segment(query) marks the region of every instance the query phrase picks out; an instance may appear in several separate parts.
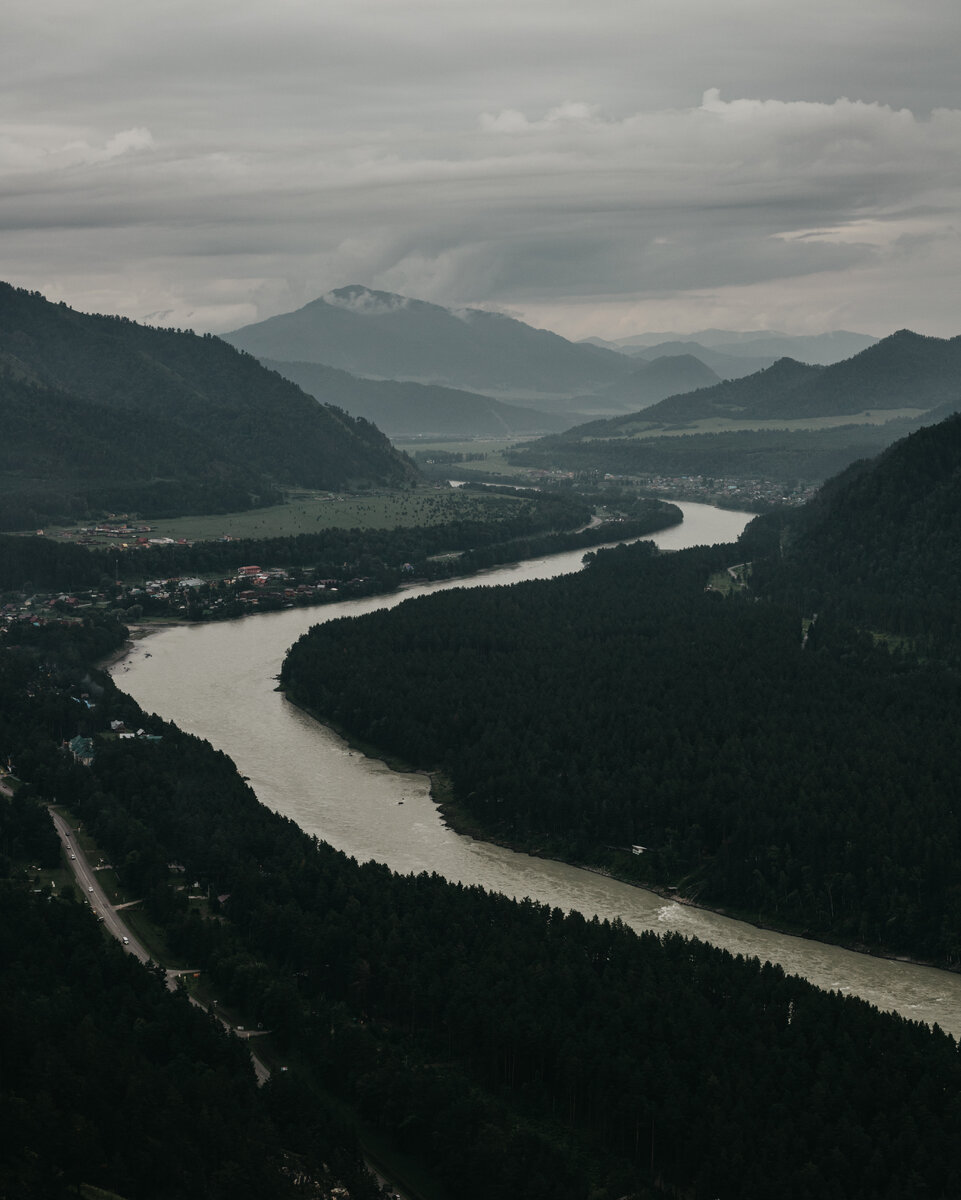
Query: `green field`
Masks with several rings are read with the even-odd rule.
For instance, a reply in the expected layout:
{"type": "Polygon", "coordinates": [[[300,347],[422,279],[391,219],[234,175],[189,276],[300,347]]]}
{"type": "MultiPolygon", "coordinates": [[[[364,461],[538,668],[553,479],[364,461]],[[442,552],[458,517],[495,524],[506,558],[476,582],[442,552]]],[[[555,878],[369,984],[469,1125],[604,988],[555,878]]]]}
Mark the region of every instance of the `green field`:
{"type": "MultiPolygon", "coordinates": [[[[167,537],[192,541],[232,538],[268,538],[318,532],[327,529],[383,529],[432,525],[470,518],[483,519],[492,504],[510,503],[509,498],[480,496],[443,486],[428,486],[411,491],[384,491],[361,496],[306,491],[290,494],[286,504],[234,513],[143,521],[150,526],[149,538],[167,537]]],[[[79,537],[82,526],[47,527],[47,536],[79,537]]],[[[103,536],[94,539],[93,544],[101,546],[124,544],[113,537],[103,536]]]]}
{"type": "Polygon", "coordinates": [[[411,455],[424,455],[432,452],[471,455],[496,455],[522,441],[532,439],[519,439],[515,437],[467,438],[460,440],[449,439],[397,438],[393,439],[395,446],[411,455]]]}
{"type": "Polygon", "coordinates": [[[755,431],[817,431],[847,426],[866,425],[879,426],[900,418],[915,419],[921,417],[926,410],[914,408],[872,410],[855,414],[806,418],[762,420],[739,420],[720,417],[707,418],[668,426],[660,423],[637,428],[630,436],[641,439],[711,433],[731,433],[755,431]]]}
{"type": "Polygon", "coordinates": [[[416,457],[417,464],[433,479],[441,472],[450,479],[469,479],[477,475],[518,476],[518,482],[524,482],[530,475],[529,469],[516,466],[507,461],[506,454],[509,450],[537,439],[527,438],[504,437],[498,438],[456,440],[394,439],[397,447],[416,457]],[[432,451],[442,454],[484,455],[461,463],[443,463],[435,466],[425,463],[432,451]]]}

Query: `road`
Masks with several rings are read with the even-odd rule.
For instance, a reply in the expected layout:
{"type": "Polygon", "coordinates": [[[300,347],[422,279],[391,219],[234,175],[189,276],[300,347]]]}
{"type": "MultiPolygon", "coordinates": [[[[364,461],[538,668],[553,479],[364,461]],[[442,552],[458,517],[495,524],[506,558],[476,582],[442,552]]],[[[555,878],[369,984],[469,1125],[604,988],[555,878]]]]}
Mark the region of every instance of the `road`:
{"type": "MultiPolygon", "coordinates": [[[[70,868],[84,898],[102,921],[105,929],[121,943],[125,951],[131,954],[144,964],[155,961],[120,915],[124,906],[119,909],[112,904],[84,852],[76,840],[74,831],[62,816],[51,808],[49,810],[70,868]]],[[[270,1069],[247,1045],[259,1084],[264,1083],[270,1076],[270,1069]]],[[[176,991],[181,977],[194,973],[189,969],[165,969],[168,990],[176,991]]],[[[252,1035],[243,1029],[239,1030],[214,1011],[215,1016],[227,1030],[246,1040],[252,1035]]],[[[208,1007],[190,996],[190,1002],[205,1011],[211,1011],[208,1007]]]]}
{"type": "MultiPolygon", "coordinates": [[[[50,812],[69,866],[84,897],[102,920],[105,929],[121,943],[125,951],[133,955],[145,964],[155,961],[125,922],[121,914],[126,905],[115,907],[108,898],[84,852],[76,841],[75,832],[61,815],[51,808],[50,812]]],[[[270,1069],[250,1047],[249,1038],[261,1036],[262,1031],[247,1030],[233,1025],[222,1017],[216,1010],[190,996],[191,1003],[207,1012],[211,1012],[226,1029],[246,1042],[258,1083],[262,1085],[270,1078],[270,1069]]],[[[398,1200],[409,1200],[408,1196],[368,1161],[368,1168],[380,1184],[392,1187],[398,1200]]],[[[181,977],[194,973],[189,969],[165,969],[168,990],[176,991],[181,977]]]]}
{"type": "Polygon", "coordinates": [[[50,809],[51,816],[78,886],[84,898],[102,921],[106,929],[132,954],[145,964],[152,961],[151,956],[128,928],[108,897],[97,877],[96,873],[76,839],[67,821],[58,813],[50,809]]]}

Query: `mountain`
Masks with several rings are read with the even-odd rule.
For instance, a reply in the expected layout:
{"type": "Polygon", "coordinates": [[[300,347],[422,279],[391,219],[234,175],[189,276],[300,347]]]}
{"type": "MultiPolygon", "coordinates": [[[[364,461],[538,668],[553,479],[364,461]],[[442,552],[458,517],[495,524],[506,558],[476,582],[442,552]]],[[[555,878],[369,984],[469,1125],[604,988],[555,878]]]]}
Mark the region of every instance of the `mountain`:
{"type": "Polygon", "coordinates": [[[264,358],[263,365],[290,380],[319,401],[336,405],[352,415],[371,421],[389,436],[496,437],[541,434],[568,428],[577,418],[511,405],[482,394],[438,386],[402,381],[362,379],[338,369],[317,363],[279,361],[264,358]]]}
{"type": "Polygon", "coordinates": [[[777,554],[758,566],[757,589],[801,605],[809,613],[827,611],[891,635],[916,639],[943,654],[951,647],[956,658],[961,655],[961,414],[956,414],[896,442],[876,458],[854,464],[824,486],[811,503],[789,514],[760,518],[747,536],[756,548],[777,547],[777,554]]]}
{"type": "Polygon", "coordinates": [[[774,359],[787,356],[806,363],[827,365],[852,356],[874,344],[878,339],[868,335],[841,330],[818,335],[790,335],[775,331],[731,331],[711,328],[688,334],[657,332],[633,335],[613,342],[595,338],[586,339],[589,343],[627,353],[659,346],[666,342],[695,342],[701,347],[741,356],[774,359]]]}
{"type": "Polygon", "coordinates": [[[82,314],[30,292],[0,283],[0,399],[4,415],[4,435],[0,448],[0,526],[7,528],[27,527],[57,517],[121,508],[153,515],[224,510],[279,498],[278,488],[285,485],[345,489],[361,483],[399,483],[414,476],[414,468],[377,429],[315,399],[217,338],[185,331],[144,327],[124,318],[82,314]]]}
{"type": "Polygon", "coordinates": [[[520,397],[523,393],[572,395],[592,391],[630,372],[631,366],[623,355],[601,348],[574,343],[501,314],[468,308],[455,310],[418,300],[352,285],[331,292],[301,308],[223,335],[227,342],[258,357],[277,361],[324,364],[367,378],[403,380],[520,397]]]}
{"type": "Polygon", "coordinates": [[[784,357],[763,370],[737,380],[723,381],[713,386],[671,397],[643,411],[643,418],[650,422],[680,423],[718,417],[733,419],[764,419],[763,413],[770,407],[771,415],[790,416],[790,403],[792,399],[806,387],[811,387],[824,368],[809,366],[784,357]]]}
{"type": "Polygon", "coordinates": [[[719,380],[738,379],[769,367],[778,359],[779,355],[749,357],[725,351],[716,350],[693,341],[669,341],[631,352],[633,358],[651,362],[667,356],[673,357],[683,355],[693,356],[714,372],[719,380]]]}
{"type": "Polygon", "coordinates": [[[829,365],[851,357],[875,344],[879,340],[871,336],[847,331],[834,331],[819,335],[788,335],[769,333],[756,337],[747,336],[727,341],[719,341],[713,348],[727,352],[735,352],[741,356],[792,357],[808,364],[829,365]]]}
{"type": "Polygon", "coordinates": [[[829,366],[809,366],[785,357],[764,371],[690,394],[670,398],[643,414],[649,420],[677,422],[715,416],[752,420],[789,419],[849,415],[876,410],[911,408],[923,411],[961,403],[961,337],[946,339],[927,337],[903,329],[849,359],[829,366]]]}
{"type": "Polygon", "coordinates": [[[637,407],[652,405],[669,396],[702,388],[720,382],[720,377],[702,361],[691,354],[682,354],[660,356],[636,368],[627,376],[601,390],[598,395],[605,399],[637,407]]]}
{"type": "Polygon", "coordinates": [[[931,425],[961,407],[961,337],[937,340],[902,330],[845,361],[831,366],[810,366],[786,357],[754,375],[677,395],[634,413],[594,421],[527,444],[511,453],[513,463],[531,468],[561,467],[570,470],[646,476],[695,476],[774,481],[790,490],[801,480],[808,485],[824,481],[858,459],[875,454],[921,425],[931,425]],[[787,423],[814,419],[812,427],[791,429],[787,423]],[[698,422],[710,422],[706,430],[699,429],[698,422]]]}

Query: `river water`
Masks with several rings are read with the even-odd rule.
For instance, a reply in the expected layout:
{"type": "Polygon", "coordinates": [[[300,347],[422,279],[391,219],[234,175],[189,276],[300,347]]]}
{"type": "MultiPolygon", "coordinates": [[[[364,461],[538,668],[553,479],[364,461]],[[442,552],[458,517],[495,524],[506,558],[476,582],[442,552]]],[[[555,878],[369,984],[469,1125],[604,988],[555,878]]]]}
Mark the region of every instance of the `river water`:
{"type": "MultiPolygon", "coordinates": [[[[362,861],[375,859],[402,873],[436,872],[449,879],[604,918],[618,917],[637,930],[679,931],[738,953],[774,962],[824,988],[858,995],[885,1009],[934,1024],[961,1038],[961,976],[911,964],[879,959],[811,941],[763,930],[565,864],[535,858],[453,833],[438,817],[425,775],[396,772],[348,747],[338,736],[311,719],[274,690],[285,650],[312,624],[393,606],[410,597],[453,587],[493,586],[569,573],[581,569],[582,550],[530,561],[458,581],[413,588],[394,594],[312,608],[296,608],[229,622],[165,627],[136,643],[128,656],[112,667],[115,680],[146,710],[155,712],[229,753],[264,804],[293,819],[305,830],[362,861]]],[[[735,540],[750,515],[684,502],[684,523],[653,538],[664,549],[735,540]]]]}

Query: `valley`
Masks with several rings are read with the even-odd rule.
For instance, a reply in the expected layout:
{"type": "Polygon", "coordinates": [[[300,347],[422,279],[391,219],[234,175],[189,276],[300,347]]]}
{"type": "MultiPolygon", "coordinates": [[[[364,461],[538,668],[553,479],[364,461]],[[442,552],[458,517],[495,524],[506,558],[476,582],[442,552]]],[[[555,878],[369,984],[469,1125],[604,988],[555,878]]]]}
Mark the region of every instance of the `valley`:
{"type": "MultiPolygon", "coordinates": [[[[824,988],[859,996],[880,1007],[961,1035],[961,976],[856,953],[814,941],[773,933],[595,873],[456,833],[457,823],[438,811],[429,776],[388,770],[378,759],[368,758],[274,690],[276,668],[286,649],[317,616],[293,613],[226,626],[162,630],[135,644],[129,655],[110,668],[116,682],[145,708],[162,713],[227,752],[250,781],[262,803],[296,821],[299,827],[363,862],[372,859],[400,873],[438,872],[453,883],[471,885],[608,920],[621,920],[637,931],[679,932],[747,956],[770,960],[824,988]],[[224,693],[239,698],[227,709],[215,701],[224,693]]],[[[570,554],[537,560],[449,584],[407,589],[395,597],[343,602],[322,613],[324,622],[351,619],[447,588],[510,586],[580,571],[580,555],[570,554]]],[[[674,550],[711,541],[734,539],[749,517],[683,502],[684,524],[653,537],[657,545],[674,550]]]]}
{"type": "MultiPolygon", "coordinates": [[[[52,980],[27,960],[64,954],[56,922],[76,920],[44,813],[55,798],[110,860],[117,888],[136,902],[138,936],[199,971],[202,991],[260,1034],[270,1061],[289,1067],[258,1088],[231,1083],[265,1135],[222,1154],[264,1194],[286,1195],[294,1165],[318,1196],[374,1197],[361,1146],[428,1200],[670,1194],[678,1190],[764,1199],[807,1171],[816,1195],[828,1177],[852,1197],[919,1176],[942,1191],[957,1116],[940,1098],[956,1092],[961,910],[952,867],[959,838],[948,789],[957,719],[957,440],[950,381],[937,367],[933,391],[834,412],[807,400],[767,417],[760,402],[777,381],[819,381],[836,367],[784,364],[624,414],[541,440],[451,432],[421,401],[464,413],[464,394],[429,381],[384,389],[318,368],[309,373],[347,395],[409,403],[414,433],[393,447],[365,417],[310,398],[216,340],[117,324],[4,292],[21,323],[28,316],[47,354],[26,354],[24,328],[1,344],[10,424],[6,521],[45,495],[44,532],[0,536],[0,748],[8,764],[0,827],[10,957],[28,973],[34,1010],[47,1014],[52,980]],[[109,510],[91,481],[122,446],[136,503],[109,510]],[[145,355],[157,389],[144,411],[128,370],[145,355]],[[286,456],[301,413],[324,453],[286,456]],[[182,463],[169,456],[198,416],[213,438],[192,438],[182,463]],[[110,373],[79,346],[94,333],[109,349],[110,373]],[[218,370],[251,388],[232,410],[218,370]],[[66,368],[50,352],[67,328],[75,339],[66,368]],[[117,658],[131,624],[157,631],[117,658]],[[233,492],[196,490],[235,471],[233,492]],[[419,769],[399,774],[357,746],[419,769]],[[21,451],[38,470],[24,487],[21,451]],[[728,403],[737,385],[754,405],[728,403]],[[868,1170],[855,1149],[874,1146],[868,1170]]],[[[31,1114],[4,1184],[35,1191],[36,1172],[152,1195],[135,1156],[103,1166],[99,1140],[41,1153],[31,1114]]],[[[332,307],[383,318],[449,319],[351,289],[332,307]]],[[[885,357],[953,354],[952,344],[897,335],[860,352],[885,357]]],[[[534,397],[568,416],[625,393],[614,378],[588,393],[534,397]]],[[[131,996],[125,1002],[158,1029],[185,1021],[176,997],[131,996]]],[[[166,1085],[157,1123],[191,1146],[171,1108],[189,1091],[166,1085]]],[[[38,1102],[25,1081],[38,1063],[21,1054],[14,1077],[29,1115],[38,1102]]],[[[483,315],[460,324],[528,341],[531,334],[483,315]]],[[[44,1024],[37,1043],[68,1054],[69,1031],[44,1024]]],[[[584,369],[625,371],[623,360],[588,350],[584,369]]],[[[123,947],[101,947],[123,989],[123,947]]],[[[124,1044],[132,1079],[154,1069],[124,1044]]],[[[194,1055],[212,1060],[197,1026],[194,1055]]]]}
{"type": "Polygon", "coordinates": [[[956,1200],[961,1125],[961,486],[961,73],[961,25],[950,3],[668,4],[326,2],[132,5],[113,0],[8,0],[0,48],[0,915],[0,1200],[956,1200]]]}

